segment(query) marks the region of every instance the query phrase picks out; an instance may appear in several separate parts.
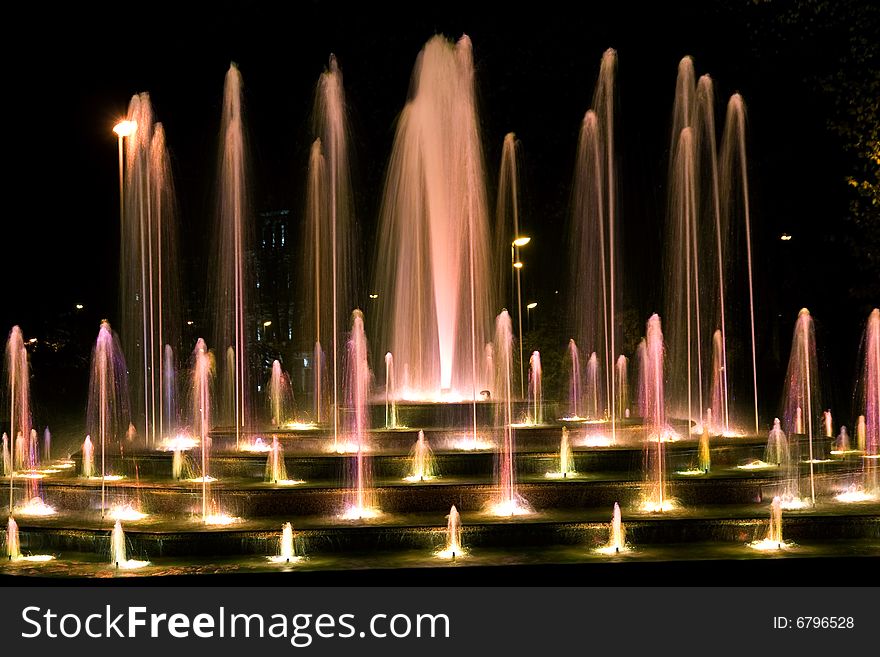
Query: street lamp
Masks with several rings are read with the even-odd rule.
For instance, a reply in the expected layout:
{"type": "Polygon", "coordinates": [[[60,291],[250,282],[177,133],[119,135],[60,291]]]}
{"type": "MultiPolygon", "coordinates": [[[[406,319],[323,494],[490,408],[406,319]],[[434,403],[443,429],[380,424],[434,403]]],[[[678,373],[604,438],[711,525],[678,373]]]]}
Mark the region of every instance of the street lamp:
{"type": "Polygon", "coordinates": [[[530,331],[530,312],[538,306],[537,302],[531,302],[526,305],[527,312],[527,325],[530,331]]]}
{"type": "MultiPolygon", "coordinates": [[[[521,398],[525,398],[523,348],[522,341],[521,272],[523,264],[519,256],[519,249],[530,242],[531,238],[527,236],[519,236],[514,238],[511,244],[511,260],[512,266],[516,271],[517,309],[519,344],[520,377],[521,391],[521,398]]],[[[518,225],[515,230],[518,232],[518,225]]]]}

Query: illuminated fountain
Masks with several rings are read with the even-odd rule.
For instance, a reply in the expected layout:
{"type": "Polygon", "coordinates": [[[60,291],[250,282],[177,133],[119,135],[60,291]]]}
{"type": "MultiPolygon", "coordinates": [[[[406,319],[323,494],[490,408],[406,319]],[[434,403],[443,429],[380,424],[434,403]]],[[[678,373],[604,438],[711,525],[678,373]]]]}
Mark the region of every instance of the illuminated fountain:
{"type": "Polygon", "coordinates": [[[513,516],[531,513],[530,505],[517,493],[516,483],[513,408],[514,393],[512,385],[513,377],[513,339],[512,326],[509,314],[504,310],[496,318],[495,346],[496,364],[496,426],[500,428],[500,447],[496,467],[496,483],[498,490],[498,497],[489,505],[489,512],[498,516],[513,516]]]}
{"type": "Polygon", "coordinates": [[[220,417],[234,428],[237,447],[250,420],[250,377],[247,350],[247,313],[252,276],[247,261],[250,244],[248,186],[242,108],[242,77],[237,66],[233,62],[225,77],[219,159],[219,195],[215,239],[216,277],[212,279],[214,286],[214,315],[213,326],[216,333],[215,346],[227,355],[221,378],[223,398],[219,407],[220,417]]]}
{"type": "Polygon", "coordinates": [[[547,478],[567,478],[577,476],[575,468],[574,455],[570,444],[568,428],[562,427],[559,456],[559,467],[558,471],[545,473],[547,478]]]}
{"type": "Polygon", "coordinates": [[[288,374],[282,371],[281,365],[278,360],[273,360],[270,380],[267,386],[271,415],[271,426],[278,427],[284,425],[292,414],[293,400],[293,393],[288,374]]]}
{"type": "Polygon", "coordinates": [[[47,463],[52,460],[51,453],[51,433],[48,426],[44,427],[43,444],[43,449],[41,457],[41,462],[47,463]]]}
{"type": "Polygon", "coordinates": [[[660,512],[672,510],[677,505],[667,494],[666,450],[665,443],[669,441],[671,430],[667,424],[664,388],[664,345],[660,317],[655,314],[648,319],[645,346],[643,382],[645,388],[639,397],[644,400],[645,406],[643,410],[646,429],[646,473],[648,481],[648,492],[642,503],[642,510],[649,512],[660,512]]]}
{"type": "Polygon", "coordinates": [[[612,555],[630,551],[632,548],[626,544],[626,534],[625,527],[621,518],[621,511],[618,503],[615,502],[613,509],[612,521],[610,527],[609,541],[606,545],[596,549],[596,552],[601,554],[612,555]]]}
{"type": "MultiPolygon", "coordinates": [[[[8,394],[10,431],[8,436],[15,437],[15,444],[9,448],[13,451],[13,461],[9,479],[9,511],[12,512],[14,505],[14,472],[35,469],[36,464],[29,459],[30,455],[25,447],[22,436],[29,436],[31,423],[29,365],[22,332],[18,326],[13,326],[9,334],[5,350],[6,381],[8,394]]],[[[37,495],[36,480],[29,480],[24,483],[27,489],[25,499],[29,500],[37,495]]]]}
{"type": "Polygon", "coordinates": [[[446,546],[435,554],[440,558],[453,560],[459,557],[466,556],[467,553],[462,544],[462,531],[459,513],[454,505],[450,509],[447,525],[446,534],[446,546]]]}
{"type": "Polygon", "coordinates": [[[851,484],[848,489],[835,498],[840,502],[857,502],[872,501],[880,497],[880,310],[874,309],[869,316],[865,330],[863,342],[863,364],[856,399],[865,413],[858,418],[857,441],[859,450],[863,450],[861,482],[851,484]]]}
{"type": "Polygon", "coordinates": [[[385,291],[377,301],[381,344],[393,353],[397,366],[407,373],[401,398],[437,401],[472,400],[476,425],[476,401],[481,391],[479,365],[489,333],[489,322],[494,307],[484,166],[475,98],[472,46],[466,35],[454,45],[439,35],[429,40],[419,55],[412,76],[412,93],[400,116],[386,180],[379,235],[378,288],[385,291]]]}
{"type": "Polygon", "coordinates": [[[19,528],[14,518],[10,516],[7,523],[6,538],[6,551],[8,560],[12,562],[20,562],[39,563],[51,561],[56,558],[52,555],[22,555],[20,548],[19,528]]]}
{"type": "Polygon", "coordinates": [[[436,468],[434,456],[430,446],[424,435],[424,431],[420,430],[415,444],[410,453],[410,461],[411,463],[409,473],[405,478],[406,481],[413,482],[419,482],[434,479],[437,475],[435,474],[436,468]]]}
{"type": "Polygon", "coordinates": [[[284,455],[284,449],[277,436],[273,436],[272,445],[270,450],[267,455],[266,472],[265,477],[267,481],[276,485],[285,486],[289,486],[304,483],[303,481],[289,478],[287,473],[284,455]]]}
{"type": "Polygon", "coordinates": [[[711,468],[710,436],[708,427],[705,427],[699,441],[699,469],[708,474],[711,468]]]}
{"type": "Polygon", "coordinates": [[[543,424],[543,401],[541,361],[539,351],[534,351],[529,360],[529,387],[528,391],[529,413],[529,423],[535,425],[539,425],[543,424]]]}
{"type": "Polygon", "coordinates": [[[2,439],[2,472],[3,476],[12,476],[13,470],[12,456],[9,445],[9,440],[7,434],[3,432],[2,439]]]}
{"type": "Polygon", "coordinates": [[[793,547],[792,543],[784,541],[783,537],[782,522],[783,503],[779,497],[775,497],[771,503],[769,528],[766,537],[761,540],[754,541],[748,545],[753,549],[761,551],[775,551],[784,550],[793,547]]]}
{"type": "Polygon", "coordinates": [[[582,419],[583,407],[583,384],[581,372],[580,357],[577,345],[574,339],[570,339],[568,344],[567,357],[567,362],[569,369],[568,402],[568,413],[564,420],[578,420],[582,419]]]}
{"type": "Polygon", "coordinates": [[[611,441],[616,441],[617,420],[625,413],[618,405],[614,364],[620,339],[617,312],[623,299],[621,285],[622,258],[617,201],[618,186],[615,147],[615,81],[617,62],[617,52],[609,48],[603,54],[590,109],[586,113],[580,127],[574,176],[571,230],[571,281],[577,303],[572,304],[576,339],[579,346],[591,355],[587,365],[585,415],[591,420],[610,419],[611,441]]]}
{"type": "Polygon", "coordinates": [[[371,375],[368,362],[368,350],[364,326],[364,316],[360,310],[355,310],[352,314],[352,330],[347,345],[347,358],[345,395],[346,405],[346,439],[356,448],[351,460],[345,506],[341,518],[349,520],[357,520],[377,517],[381,512],[374,503],[371,488],[371,474],[367,451],[368,432],[370,428],[368,406],[371,375]]]}
{"type": "Polygon", "coordinates": [[[302,560],[302,557],[296,555],[295,548],[294,534],[291,523],[288,522],[283,525],[280,540],[279,554],[267,557],[268,561],[277,564],[288,564],[297,562],[302,560]]]}
{"type": "Polygon", "coordinates": [[[95,476],[95,463],[94,448],[90,436],[87,435],[82,446],[82,476],[86,478],[91,478],[95,476]]]}
{"type": "Polygon", "coordinates": [[[827,438],[833,438],[833,422],[832,415],[830,410],[823,411],[823,418],[824,436],[827,438]]]}
{"type": "Polygon", "coordinates": [[[629,404],[628,361],[625,355],[620,355],[617,360],[615,371],[616,381],[617,407],[619,413],[622,418],[629,418],[630,411],[629,404]]]}
{"type": "Polygon", "coordinates": [[[122,528],[121,521],[116,519],[111,535],[111,545],[110,564],[116,568],[122,570],[129,570],[138,569],[150,565],[149,561],[136,560],[127,558],[127,550],[125,534],[122,528]]]}
{"type": "MultiPolygon", "coordinates": [[[[815,335],[812,319],[808,310],[804,308],[799,313],[794,331],[791,351],[783,393],[784,413],[783,417],[788,427],[793,429],[798,436],[790,442],[793,449],[792,458],[795,470],[798,462],[804,460],[809,464],[809,495],[806,501],[814,507],[816,501],[815,464],[822,461],[821,441],[814,441],[814,412],[820,408],[819,400],[815,335]],[[804,434],[804,417],[808,451],[806,460],[801,453],[799,437],[804,434]]],[[[799,477],[795,471],[791,490],[786,492],[786,496],[782,501],[786,508],[795,508],[804,502],[800,489],[799,477]]]]}
{"type": "Polygon", "coordinates": [[[386,375],[385,398],[385,429],[394,429],[398,428],[397,406],[397,395],[395,383],[395,377],[393,355],[389,351],[385,356],[385,371],[386,375]]]}
{"type": "Polygon", "coordinates": [[[834,443],[834,447],[831,453],[834,455],[841,455],[850,453],[854,453],[858,450],[853,450],[851,444],[849,435],[846,426],[842,425],[838,435],[834,443]]]}

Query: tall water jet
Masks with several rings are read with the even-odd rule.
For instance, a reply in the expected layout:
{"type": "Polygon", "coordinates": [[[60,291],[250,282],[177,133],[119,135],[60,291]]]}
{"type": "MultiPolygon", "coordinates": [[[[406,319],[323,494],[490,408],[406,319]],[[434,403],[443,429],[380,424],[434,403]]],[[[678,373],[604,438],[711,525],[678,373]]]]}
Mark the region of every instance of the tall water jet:
{"type": "Polygon", "coordinates": [[[179,286],[178,282],[176,208],[164,128],[161,123],[156,123],[148,93],[134,95],[129,104],[127,119],[136,129],[128,136],[125,151],[124,182],[121,191],[120,264],[120,310],[124,352],[129,364],[135,402],[134,417],[148,444],[154,444],[157,436],[163,437],[165,430],[164,348],[166,344],[177,344],[179,339],[179,286]]]}
{"type": "Polygon", "coordinates": [[[704,426],[699,442],[698,450],[699,470],[707,474],[708,474],[711,468],[710,432],[708,426],[704,426]]]}
{"type": "Polygon", "coordinates": [[[604,417],[602,398],[602,386],[601,382],[599,361],[596,352],[592,352],[587,363],[586,383],[585,388],[586,412],[586,417],[590,419],[597,420],[604,417]]]}
{"type": "Polygon", "coordinates": [[[505,309],[497,316],[495,336],[496,378],[494,389],[496,396],[496,425],[501,433],[499,442],[500,448],[496,465],[496,484],[498,489],[497,498],[491,503],[490,510],[496,516],[512,516],[530,513],[529,505],[518,493],[516,485],[513,403],[515,395],[513,388],[514,367],[513,356],[513,336],[511,318],[505,309]]]}
{"type": "Polygon", "coordinates": [[[462,530],[460,516],[454,504],[450,509],[445,535],[446,539],[445,547],[436,553],[437,557],[441,558],[454,560],[458,557],[465,556],[467,553],[463,547],[462,538],[462,530]]]}
{"type": "Polygon", "coordinates": [[[201,469],[199,481],[201,485],[201,506],[202,520],[207,523],[209,516],[210,482],[214,480],[210,475],[210,463],[212,416],[212,400],[211,389],[215,372],[213,355],[209,352],[203,339],[199,338],[193,353],[193,364],[191,390],[192,394],[192,434],[199,437],[201,469]]]}
{"type": "Polygon", "coordinates": [[[221,417],[234,427],[237,447],[240,443],[242,431],[248,426],[250,410],[250,374],[248,366],[248,299],[252,278],[247,256],[250,246],[250,222],[244,130],[242,110],[242,77],[234,62],[225,76],[219,159],[219,192],[214,254],[217,266],[212,267],[210,284],[214,286],[214,328],[216,333],[215,346],[231,355],[222,374],[225,397],[221,407],[221,417]]]}
{"type": "Polygon", "coordinates": [[[864,452],[866,451],[867,433],[866,419],[864,415],[859,415],[857,422],[856,436],[857,440],[856,444],[858,450],[864,452]]]}
{"type": "Polygon", "coordinates": [[[648,319],[644,363],[644,390],[641,396],[645,403],[644,414],[644,421],[646,429],[646,471],[649,487],[648,493],[643,504],[643,509],[652,512],[660,512],[673,509],[674,503],[667,494],[667,482],[665,444],[672,436],[667,424],[664,383],[664,344],[660,317],[655,314],[648,319]]]}
{"type": "Polygon", "coordinates": [[[408,474],[405,478],[406,481],[415,482],[427,481],[435,478],[435,462],[432,450],[424,435],[424,431],[420,430],[418,434],[417,440],[410,453],[410,469],[408,474]]]}
{"type": "Polygon", "coordinates": [[[610,523],[609,539],[606,545],[599,548],[595,551],[602,554],[618,554],[629,551],[631,549],[626,542],[626,531],[622,519],[619,505],[616,501],[614,504],[611,525],[610,523]]]}
{"type": "Polygon", "coordinates": [[[880,493],[880,309],[874,309],[870,314],[866,325],[864,341],[864,356],[859,397],[861,409],[865,414],[859,418],[858,428],[859,438],[859,448],[864,450],[864,490],[874,493],[880,493]]]}
{"type": "Polygon", "coordinates": [[[368,348],[365,334],[363,313],[356,309],[352,314],[352,329],[347,345],[346,385],[345,389],[346,415],[346,438],[355,453],[351,458],[346,506],[341,517],[348,519],[361,519],[375,517],[381,513],[374,503],[371,488],[370,464],[367,457],[369,424],[369,410],[368,406],[371,377],[368,361],[368,348]]]}
{"type": "Polygon", "coordinates": [[[348,140],[349,132],[342,73],[335,57],[331,55],[327,69],[321,74],[316,88],[313,121],[315,140],[310,154],[304,243],[307,247],[305,261],[306,299],[313,315],[305,321],[313,326],[315,355],[313,404],[316,422],[323,422],[330,413],[336,443],[340,429],[338,410],[342,375],[339,344],[342,329],[341,322],[357,300],[357,226],[355,218],[348,140]],[[329,349],[328,368],[318,367],[323,361],[323,348],[329,349]],[[325,373],[330,381],[323,381],[325,373]]]}
{"type": "Polygon", "coordinates": [[[583,408],[583,384],[581,372],[580,357],[577,345],[574,339],[570,339],[567,352],[567,362],[569,369],[569,376],[568,397],[569,401],[568,410],[568,417],[571,419],[580,419],[585,411],[583,408]]]}
{"type": "Polygon", "coordinates": [[[295,546],[294,535],[291,523],[288,522],[283,525],[279,545],[279,554],[268,557],[269,562],[283,564],[296,562],[303,558],[296,555],[295,546]]]}
{"type": "Polygon", "coordinates": [[[87,434],[97,436],[100,444],[101,508],[102,518],[106,509],[106,482],[108,478],[108,451],[115,447],[121,447],[121,441],[127,432],[130,422],[127,369],[121,346],[118,339],[107,321],[102,321],[92,354],[87,417],[87,434]]]}
{"type": "Polygon", "coordinates": [[[573,251],[571,267],[574,294],[578,302],[574,304],[575,339],[582,348],[598,354],[604,376],[600,392],[592,393],[602,401],[592,404],[601,408],[603,417],[606,404],[611,426],[612,442],[616,437],[616,421],[624,412],[618,406],[613,368],[620,339],[616,313],[622,299],[619,273],[622,269],[618,221],[614,110],[614,92],[617,56],[615,50],[609,49],[603,55],[591,109],[585,114],[580,132],[574,181],[572,217],[572,237],[573,251]]]}
{"type": "Polygon", "coordinates": [[[520,382],[520,397],[525,398],[525,370],[523,354],[522,325],[522,264],[519,250],[530,240],[521,237],[518,183],[518,164],[517,159],[519,143],[513,133],[506,133],[503,142],[496,211],[494,250],[494,269],[497,277],[496,294],[498,299],[508,299],[511,305],[517,307],[518,341],[518,375],[520,382]],[[511,258],[510,267],[505,261],[509,247],[511,258]]]}
{"type": "Polygon", "coordinates": [[[708,420],[709,429],[715,435],[723,435],[729,433],[730,428],[727,422],[729,415],[726,409],[729,402],[726,390],[725,359],[724,347],[721,330],[716,330],[713,335],[712,368],[712,376],[710,400],[712,404],[711,408],[717,411],[708,420]]]}
{"type": "MultiPolygon", "coordinates": [[[[815,441],[814,430],[815,414],[821,406],[819,402],[818,371],[816,352],[815,332],[811,315],[805,307],[800,311],[795,325],[783,396],[784,412],[783,418],[791,433],[792,428],[805,432],[808,446],[807,460],[809,464],[809,485],[810,503],[814,506],[816,497],[814,463],[823,457],[821,442],[815,441]],[[800,424],[796,422],[798,414],[803,418],[800,424]],[[796,425],[805,423],[805,428],[796,425]]],[[[792,456],[795,461],[802,461],[799,437],[793,437],[792,444],[793,452],[792,456]]]]}
{"type": "Polygon", "coordinates": [[[267,387],[271,417],[271,427],[281,427],[291,418],[293,406],[293,391],[288,374],[282,370],[279,360],[274,360],[272,366],[270,380],[267,387]]]}
{"type": "Polygon", "coordinates": [[[528,397],[530,424],[539,425],[543,424],[543,403],[542,374],[540,354],[538,351],[534,351],[529,360],[529,384],[528,397]]]}
{"type": "MultiPolygon", "coordinates": [[[[410,97],[400,116],[385,186],[379,241],[378,286],[380,290],[378,322],[385,332],[380,343],[389,346],[398,364],[408,372],[408,389],[400,391],[405,398],[476,400],[479,392],[478,362],[488,335],[494,294],[490,279],[489,226],[480,135],[475,98],[473,57],[470,39],[464,35],[455,45],[436,35],[424,47],[414,68],[410,97]]],[[[476,431],[476,410],[474,406],[474,435],[476,431]]]]}
{"type": "Polygon", "coordinates": [[[398,427],[397,410],[396,383],[393,356],[391,352],[385,354],[385,425],[386,429],[394,429],[398,427]]]}
{"type": "Polygon", "coordinates": [[[149,561],[142,561],[127,558],[127,548],[125,535],[121,525],[121,521],[116,519],[111,535],[110,564],[116,568],[126,570],[141,568],[149,565],[149,561]]]}
{"type": "Polygon", "coordinates": [[[51,453],[51,446],[52,438],[51,433],[48,426],[44,427],[43,441],[43,445],[41,458],[42,462],[47,463],[52,460],[51,453]]]}
{"type": "MultiPolygon", "coordinates": [[[[13,326],[9,334],[5,350],[5,364],[9,409],[10,437],[28,436],[31,428],[30,390],[29,365],[22,332],[18,326],[13,326]]],[[[9,508],[10,514],[14,507],[14,482],[13,471],[20,469],[30,469],[31,465],[25,456],[24,460],[13,459],[9,480],[9,508]]],[[[28,499],[36,494],[36,480],[28,480],[26,484],[30,489],[27,494],[28,499]]],[[[8,447],[12,452],[17,445],[8,447]]]]}

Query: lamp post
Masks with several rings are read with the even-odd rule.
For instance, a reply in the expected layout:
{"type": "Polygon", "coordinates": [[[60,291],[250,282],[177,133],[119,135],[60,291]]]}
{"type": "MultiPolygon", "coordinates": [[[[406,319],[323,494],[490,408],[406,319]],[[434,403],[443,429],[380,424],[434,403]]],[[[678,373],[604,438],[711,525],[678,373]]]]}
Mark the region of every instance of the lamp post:
{"type": "Polygon", "coordinates": [[[527,312],[527,326],[530,331],[531,326],[530,323],[530,312],[536,308],[538,304],[536,303],[538,302],[531,302],[526,305],[527,312]]]}
{"type": "Polygon", "coordinates": [[[531,238],[526,236],[518,236],[511,242],[511,264],[516,273],[516,281],[518,333],[520,376],[521,392],[521,398],[525,398],[524,377],[524,367],[522,337],[522,317],[521,284],[521,272],[523,264],[519,257],[519,249],[525,246],[530,242],[531,238]]]}

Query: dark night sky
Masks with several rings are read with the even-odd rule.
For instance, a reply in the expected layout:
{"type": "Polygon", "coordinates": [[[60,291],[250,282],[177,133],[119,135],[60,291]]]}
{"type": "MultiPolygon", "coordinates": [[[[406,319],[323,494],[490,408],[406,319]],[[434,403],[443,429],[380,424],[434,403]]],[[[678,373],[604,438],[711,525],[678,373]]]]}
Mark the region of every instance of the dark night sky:
{"type": "MultiPolygon", "coordinates": [[[[625,258],[632,302],[643,315],[660,308],[655,281],[659,278],[669,126],[677,63],[685,53],[694,57],[698,74],[709,72],[715,78],[719,109],[734,90],[743,93],[749,108],[749,142],[759,297],[765,317],[777,316],[785,344],[799,307],[811,307],[826,338],[847,355],[841,371],[851,370],[866,313],[864,303],[848,302],[851,272],[841,240],[847,205],[842,148],[825,127],[830,104],[807,80],[815,66],[833,67],[845,48],[843,36],[833,33],[805,47],[755,40],[754,21],[773,22],[773,4],[740,2],[721,9],[694,2],[670,3],[541,3],[527,12],[481,3],[445,3],[427,10],[414,3],[403,9],[375,8],[373,3],[214,3],[136,5],[136,11],[87,4],[7,18],[19,42],[5,41],[5,166],[4,267],[6,281],[0,289],[0,327],[20,323],[28,334],[81,301],[91,325],[115,313],[118,250],[115,139],[110,130],[134,92],[149,91],[172,152],[183,227],[183,251],[202,258],[207,247],[223,76],[231,60],[238,62],[245,80],[246,108],[254,159],[256,209],[301,208],[315,84],[332,51],[343,69],[351,115],[359,217],[369,233],[374,223],[396,118],[404,102],[415,57],[429,36],[470,34],[474,44],[485,153],[493,191],[504,133],[515,130],[523,146],[524,222],[536,241],[529,249],[532,297],[561,286],[566,269],[558,253],[562,247],[579,123],[590,101],[602,51],[617,48],[622,210],[627,243],[625,258]],[[786,245],[777,239],[784,230],[796,237],[786,245]]],[[[203,274],[188,282],[201,290],[203,274]]]]}

